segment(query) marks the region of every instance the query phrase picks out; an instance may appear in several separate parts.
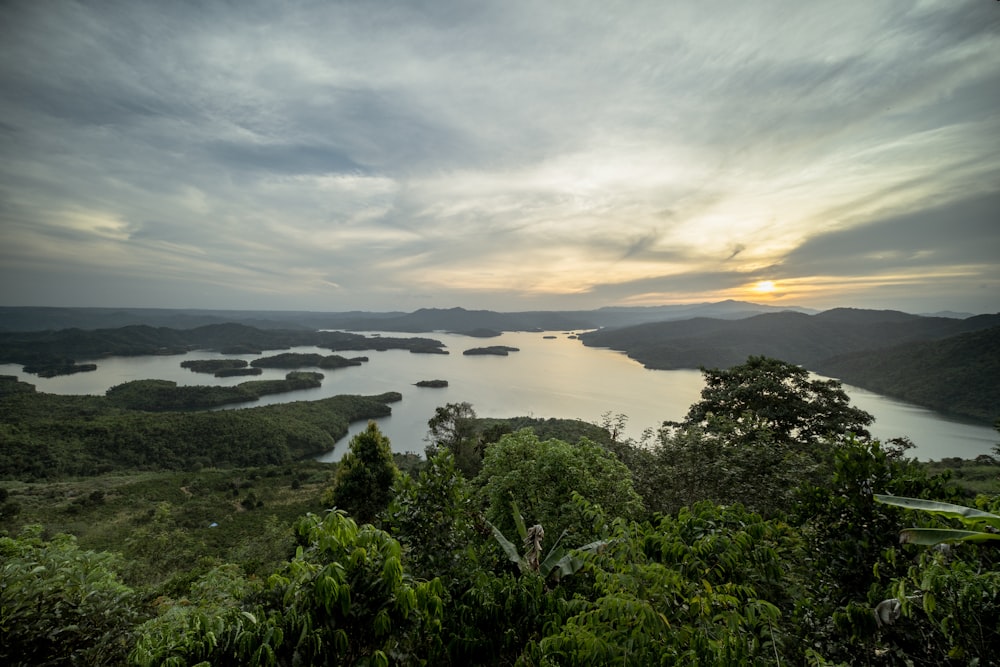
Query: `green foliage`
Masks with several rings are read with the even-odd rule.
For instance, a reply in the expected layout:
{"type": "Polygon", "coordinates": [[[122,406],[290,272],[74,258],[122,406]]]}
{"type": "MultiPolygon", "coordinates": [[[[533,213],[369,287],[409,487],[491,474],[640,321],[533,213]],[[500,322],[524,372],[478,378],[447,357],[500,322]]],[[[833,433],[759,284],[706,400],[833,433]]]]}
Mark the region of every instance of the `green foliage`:
{"type": "Polygon", "coordinates": [[[397,478],[393,499],[384,515],[386,524],[394,538],[402,545],[407,568],[417,577],[428,579],[439,576],[449,580],[460,575],[457,568],[469,566],[467,550],[476,537],[472,504],[472,490],[469,483],[456,469],[454,457],[449,450],[443,450],[429,460],[415,481],[407,475],[397,478]]]}
{"type": "MultiPolygon", "coordinates": [[[[602,539],[569,552],[559,544],[565,535],[565,530],[555,541],[543,559],[541,555],[545,535],[544,528],[539,524],[527,528],[515,501],[512,501],[512,516],[525,551],[523,556],[516,545],[491,524],[490,527],[494,538],[503,550],[509,561],[517,565],[522,574],[537,574],[543,579],[553,578],[558,581],[563,577],[575,574],[583,566],[583,562],[579,556],[581,552],[590,553],[602,550],[607,544],[602,539]]],[[[583,502],[578,495],[573,499],[577,502],[583,502]]]]}
{"type": "Polygon", "coordinates": [[[283,380],[268,380],[248,381],[233,387],[192,385],[178,386],[174,381],[156,380],[138,380],[110,387],[105,394],[110,404],[123,409],[159,412],[181,410],[199,410],[217,407],[228,404],[255,401],[261,396],[319,387],[323,378],[321,373],[289,372],[283,380]]]}
{"type": "Polygon", "coordinates": [[[750,356],[745,363],[728,369],[702,369],[706,385],[701,394],[702,400],[692,405],[683,424],[711,428],[714,423],[711,417],[723,418],[728,435],[738,440],[754,438],[760,431],[766,431],[777,441],[811,445],[830,438],[852,434],[858,437],[868,437],[867,427],[874,421],[872,415],[849,405],[849,399],[836,380],[810,380],[808,371],[800,366],[761,356],[750,356]]]}
{"type": "Polygon", "coordinates": [[[80,550],[72,536],[58,535],[48,542],[40,540],[40,528],[26,531],[18,538],[0,537],[0,662],[6,665],[97,665],[122,664],[129,645],[133,624],[137,616],[132,591],[118,580],[115,570],[117,563],[111,554],[80,550]]]}
{"type": "Polygon", "coordinates": [[[995,547],[989,550],[971,547],[962,553],[953,553],[925,550],[908,570],[907,574],[894,582],[895,593],[902,601],[903,619],[897,622],[902,626],[897,632],[909,630],[920,630],[927,653],[925,658],[915,651],[929,665],[949,664],[988,665],[1000,654],[1000,569],[995,547]]]}
{"type": "Polygon", "coordinates": [[[721,508],[704,502],[680,513],[677,518],[663,517],[654,525],[614,520],[605,550],[582,557],[594,579],[594,594],[587,599],[577,598],[567,604],[568,618],[540,641],[531,655],[542,665],[623,664],[762,664],[777,656],[781,641],[781,607],[788,604],[783,560],[795,546],[794,536],[782,525],[765,521],[739,507],[721,508]]]}
{"type": "Polygon", "coordinates": [[[359,522],[372,523],[388,506],[393,496],[393,488],[400,476],[393,457],[389,440],[380,431],[375,421],[370,421],[366,430],[354,436],[349,444],[349,450],[339,464],[332,488],[324,498],[328,505],[344,509],[359,522]]]}
{"type": "Polygon", "coordinates": [[[543,525],[550,534],[557,535],[567,532],[566,546],[579,546],[592,540],[592,524],[573,501],[573,494],[577,493],[589,502],[599,505],[612,516],[631,518],[642,512],[642,503],[632,486],[627,468],[609,451],[585,439],[574,445],[555,439],[542,441],[528,429],[506,436],[487,449],[482,471],[476,481],[480,488],[480,495],[486,505],[486,518],[504,534],[514,534],[516,528],[511,513],[511,500],[515,500],[529,522],[543,525]]]}
{"type": "Polygon", "coordinates": [[[453,455],[458,469],[468,478],[476,477],[482,465],[482,449],[479,443],[478,434],[479,430],[474,409],[468,402],[451,403],[435,408],[435,414],[428,422],[429,433],[427,437],[430,443],[425,452],[430,460],[440,449],[448,449],[453,455]]]}
{"type": "Polygon", "coordinates": [[[205,605],[191,606],[179,601],[170,605],[167,613],[145,625],[131,658],[138,665],[189,664],[204,660],[216,664],[246,664],[269,665],[289,664],[386,665],[391,661],[406,664],[419,661],[416,656],[427,653],[439,629],[442,607],[440,582],[412,583],[403,570],[400,546],[385,533],[369,525],[360,526],[340,511],[332,511],[322,518],[308,514],[298,525],[299,540],[304,544],[288,564],[271,575],[258,593],[250,583],[224,576],[199,583],[215,592],[205,605]]]}
{"type": "Polygon", "coordinates": [[[110,405],[128,410],[163,411],[202,409],[216,407],[227,404],[253,401],[257,397],[250,392],[237,387],[205,386],[178,386],[176,382],[164,380],[136,380],[111,387],[105,393],[110,405]]]}
{"type": "Polygon", "coordinates": [[[720,504],[742,503],[753,511],[770,517],[788,511],[797,485],[810,478],[818,464],[814,458],[787,441],[775,439],[768,430],[735,434],[736,426],[714,416],[709,416],[707,427],[693,426],[661,429],[655,442],[650,445],[619,443],[612,448],[628,465],[648,511],[671,514],[688,505],[705,500],[720,504]]]}
{"type": "Polygon", "coordinates": [[[933,492],[936,486],[922,474],[922,470],[903,458],[904,448],[879,442],[850,439],[834,445],[832,468],[829,478],[818,483],[806,483],[799,488],[796,509],[797,521],[804,524],[804,535],[811,547],[817,574],[817,583],[835,606],[842,606],[851,600],[864,597],[876,578],[873,569],[885,550],[895,546],[901,526],[899,511],[875,501],[875,489],[904,495],[911,490],[917,494],[933,492]]]}
{"type": "Polygon", "coordinates": [[[902,496],[953,497],[957,491],[944,479],[927,477],[924,468],[904,458],[907,443],[885,443],[850,439],[834,445],[829,479],[800,486],[796,512],[806,548],[809,582],[807,595],[799,611],[802,633],[813,638],[827,657],[849,661],[858,651],[851,648],[856,645],[865,656],[882,656],[875,664],[890,664],[904,656],[914,656],[926,640],[918,630],[911,633],[895,630],[891,639],[878,627],[872,609],[883,600],[895,597],[892,581],[906,574],[906,563],[898,556],[898,534],[904,526],[904,518],[898,509],[875,501],[876,490],[902,496]]]}
{"type": "Polygon", "coordinates": [[[9,483],[9,502],[19,505],[19,514],[0,520],[0,529],[14,533],[33,523],[45,525],[48,532],[69,532],[75,535],[82,549],[118,551],[123,557],[118,575],[144,598],[181,594],[193,579],[218,563],[234,563],[251,575],[266,575],[295,551],[291,525],[307,512],[322,510],[320,496],[330,477],[330,465],[309,461],[285,466],[223,470],[207,469],[196,472],[162,472],[94,477],[61,482],[9,483]],[[254,509],[247,510],[250,497],[256,498],[254,509]]]}

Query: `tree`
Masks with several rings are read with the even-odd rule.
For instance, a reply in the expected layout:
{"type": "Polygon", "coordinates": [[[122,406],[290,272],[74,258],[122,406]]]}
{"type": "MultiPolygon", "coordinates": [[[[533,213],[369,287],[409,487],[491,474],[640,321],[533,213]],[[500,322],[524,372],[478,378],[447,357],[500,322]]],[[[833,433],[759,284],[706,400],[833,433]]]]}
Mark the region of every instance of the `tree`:
{"type": "Polygon", "coordinates": [[[530,524],[541,524],[552,536],[557,537],[566,529],[569,533],[563,542],[566,547],[579,546],[593,540],[593,525],[573,499],[574,491],[591,503],[601,506],[609,515],[631,518],[642,512],[642,502],[632,485],[628,469],[610,452],[589,440],[581,439],[576,445],[554,439],[542,441],[529,429],[523,429],[513,434],[505,436],[486,451],[482,472],[476,481],[487,507],[486,518],[504,534],[515,534],[516,528],[512,513],[511,500],[515,501],[530,524]]]}
{"type": "MultiPolygon", "coordinates": [[[[709,427],[691,426],[677,429],[663,428],[652,446],[642,447],[642,470],[634,470],[633,474],[642,481],[638,486],[649,511],[670,514],[676,513],[681,507],[705,500],[724,505],[739,503],[767,517],[775,516],[787,510],[796,487],[805,480],[816,466],[814,459],[784,441],[776,440],[767,430],[748,433],[738,442],[731,435],[732,427],[722,424],[713,416],[709,427]]],[[[628,458],[634,461],[638,456],[634,454],[628,458]]]]}
{"type": "Polygon", "coordinates": [[[393,494],[393,486],[400,475],[393,458],[389,439],[382,434],[374,421],[369,421],[367,429],[352,438],[349,450],[339,464],[332,487],[324,499],[328,504],[345,510],[359,522],[370,523],[388,506],[393,494]]]}
{"type": "Polygon", "coordinates": [[[457,467],[468,478],[476,477],[481,467],[483,451],[479,444],[475,411],[469,402],[451,403],[436,408],[435,414],[428,422],[429,431],[427,438],[430,442],[426,452],[428,460],[443,448],[452,452],[457,467]]]}
{"type": "Polygon", "coordinates": [[[837,380],[811,380],[806,369],[783,361],[762,356],[750,356],[746,363],[726,369],[701,369],[706,381],[701,394],[702,400],[692,405],[683,422],[674,426],[700,425],[709,429],[716,423],[724,423],[737,439],[752,438],[756,432],[767,430],[775,440],[812,445],[826,438],[849,435],[864,438],[870,436],[867,427],[875,420],[872,415],[849,404],[849,399],[837,380]],[[723,418],[724,422],[713,422],[712,416],[723,418]]]}
{"type": "Polygon", "coordinates": [[[456,469],[454,458],[450,450],[443,450],[429,460],[416,480],[404,474],[397,481],[394,497],[385,514],[385,519],[393,536],[402,545],[407,566],[415,576],[429,579],[440,575],[448,581],[465,563],[464,553],[474,538],[472,510],[472,490],[469,483],[456,469]]]}
{"type": "Polygon", "coordinates": [[[0,537],[0,662],[7,665],[99,665],[124,663],[136,614],[133,591],[119,581],[115,572],[116,558],[110,553],[80,550],[71,535],[58,535],[49,542],[40,540],[41,527],[28,528],[19,538],[0,537]]]}

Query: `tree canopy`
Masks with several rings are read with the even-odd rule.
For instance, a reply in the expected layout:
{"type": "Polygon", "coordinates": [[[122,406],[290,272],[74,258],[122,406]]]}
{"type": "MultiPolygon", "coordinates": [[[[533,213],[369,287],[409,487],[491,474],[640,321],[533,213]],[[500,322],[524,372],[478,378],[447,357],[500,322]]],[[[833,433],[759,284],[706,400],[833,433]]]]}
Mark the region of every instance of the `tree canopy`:
{"type": "Polygon", "coordinates": [[[869,437],[867,427],[875,420],[872,415],[851,405],[848,397],[837,380],[812,379],[805,368],[776,359],[760,356],[750,356],[745,363],[726,369],[701,369],[706,382],[699,401],[691,406],[682,425],[700,425],[711,430],[723,423],[737,439],[752,437],[754,433],[765,430],[778,440],[812,445],[822,439],[852,434],[859,437],[869,437]]]}
{"type": "Polygon", "coordinates": [[[345,510],[359,522],[370,523],[387,507],[393,495],[393,487],[400,475],[393,458],[390,441],[383,435],[374,421],[369,421],[366,430],[354,436],[349,445],[349,450],[339,464],[333,485],[328,495],[328,501],[331,506],[345,510]]]}

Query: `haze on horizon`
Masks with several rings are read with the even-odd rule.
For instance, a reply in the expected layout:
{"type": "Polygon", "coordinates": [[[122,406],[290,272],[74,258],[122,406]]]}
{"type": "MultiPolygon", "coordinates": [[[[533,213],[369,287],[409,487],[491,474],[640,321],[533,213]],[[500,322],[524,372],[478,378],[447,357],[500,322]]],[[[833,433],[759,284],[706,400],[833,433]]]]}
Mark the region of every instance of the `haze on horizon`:
{"type": "Polygon", "coordinates": [[[0,37],[0,305],[270,309],[336,311],[458,306],[499,310],[578,309],[739,299],[778,305],[998,312],[1000,300],[1000,3],[968,0],[818,3],[498,2],[86,2],[5,2],[0,37]]]}

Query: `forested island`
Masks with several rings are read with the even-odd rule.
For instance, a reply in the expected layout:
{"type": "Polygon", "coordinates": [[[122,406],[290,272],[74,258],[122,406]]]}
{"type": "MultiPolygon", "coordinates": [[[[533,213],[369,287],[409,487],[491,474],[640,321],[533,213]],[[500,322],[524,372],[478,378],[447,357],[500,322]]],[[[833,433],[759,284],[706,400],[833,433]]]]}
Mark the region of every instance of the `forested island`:
{"type": "Polygon", "coordinates": [[[499,345],[495,346],[490,346],[473,348],[465,350],[462,354],[469,356],[482,355],[507,356],[512,352],[516,352],[520,349],[510,346],[499,345]]]}
{"type": "Polygon", "coordinates": [[[346,358],[339,355],[323,355],[307,353],[285,353],[277,355],[256,359],[249,363],[254,368],[277,368],[286,369],[291,368],[314,367],[329,370],[354,366],[359,366],[368,361],[367,357],[346,358]]]}
{"type": "Polygon", "coordinates": [[[259,353],[264,350],[286,349],[297,346],[315,346],[335,351],[351,351],[403,349],[416,353],[447,353],[440,341],[426,338],[369,337],[359,334],[336,331],[266,330],[238,324],[228,323],[209,325],[192,329],[172,329],[142,325],[133,325],[115,329],[99,329],[90,331],[75,329],[35,332],[0,332],[0,363],[18,363],[29,369],[71,369],[77,360],[96,360],[112,356],[174,355],[196,350],[214,350],[229,354],[259,353]]]}
{"type": "Polygon", "coordinates": [[[421,380],[414,384],[418,387],[431,388],[444,388],[449,386],[448,380],[433,379],[435,380],[421,380]]]}

